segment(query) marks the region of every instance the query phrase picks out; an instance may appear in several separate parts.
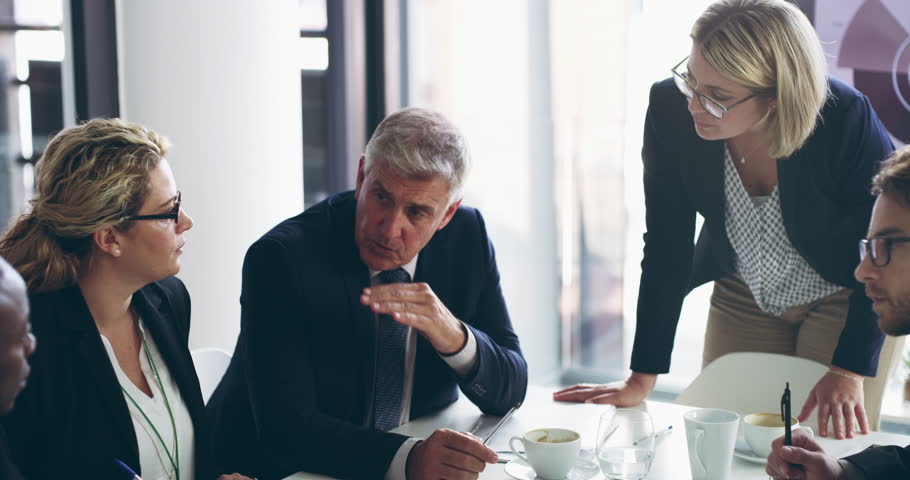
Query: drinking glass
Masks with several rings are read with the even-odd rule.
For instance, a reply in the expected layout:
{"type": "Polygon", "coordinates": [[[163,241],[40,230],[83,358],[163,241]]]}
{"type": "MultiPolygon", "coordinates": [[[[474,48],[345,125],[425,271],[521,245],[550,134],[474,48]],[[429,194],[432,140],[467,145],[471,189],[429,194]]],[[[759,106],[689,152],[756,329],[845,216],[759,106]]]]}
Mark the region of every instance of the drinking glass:
{"type": "Polygon", "coordinates": [[[639,410],[629,409],[614,409],[602,414],[599,422],[596,445],[596,455],[602,471],[607,478],[619,480],[637,480],[643,478],[648,474],[654,454],[655,441],[653,435],[653,426],[651,416],[647,413],[639,410]]]}

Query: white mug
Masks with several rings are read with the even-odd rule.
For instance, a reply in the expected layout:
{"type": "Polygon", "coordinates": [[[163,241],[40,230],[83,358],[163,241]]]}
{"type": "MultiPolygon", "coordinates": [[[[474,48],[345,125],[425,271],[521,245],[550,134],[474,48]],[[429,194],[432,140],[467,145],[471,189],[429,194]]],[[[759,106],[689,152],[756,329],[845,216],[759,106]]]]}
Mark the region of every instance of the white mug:
{"type": "Polygon", "coordinates": [[[514,454],[529,464],[539,478],[549,480],[561,479],[567,476],[578,460],[581,441],[578,433],[572,430],[557,428],[544,428],[530,431],[522,436],[513,436],[509,442],[510,448],[514,454]],[[523,455],[515,446],[516,441],[521,443],[527,455],[523,455]]]}
{"type": "Polygon", "coordinates": [[[687,411],[684,415],[684,419],[690,465],[693,480],[725,480],[730,478],[731,463],[739,425],[740,417],[737,413],[721,409],[706,408],[687,411]]]}
{"type": "MultiPolygon", "coordinates": [[[[744,437],[748,445],[757,456],[766,457],[770,456],[772,442],[776,439],[783,436],[785,432],[784,424],[780,414],[764,413],[749,414],[743,418],[743,427],[744,437]]],[[[804,426],[800,426],[797,418],[791,418],[791,431],[798,429],[805,430],[810,436],[814,436],[814,433],[810,427],[804,426]]]]}

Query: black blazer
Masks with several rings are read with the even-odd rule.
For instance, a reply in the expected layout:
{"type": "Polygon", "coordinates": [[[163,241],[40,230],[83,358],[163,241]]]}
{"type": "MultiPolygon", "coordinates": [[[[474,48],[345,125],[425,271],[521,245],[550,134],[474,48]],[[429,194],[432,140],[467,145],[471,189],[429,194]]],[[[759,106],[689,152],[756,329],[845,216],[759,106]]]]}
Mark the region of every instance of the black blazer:
{"type": "Polygon", "coordinates": [[[905,447],[893,446],[878,446],[869,448],[857,454],[845,458],[863,472],[866,480],[881,480],[904,479],[910,478],[910,446],[905,447]]]}
{"type": "MultiPolygon", "coordinates": [[[[692,288],[734,273],[734,253],[726,233],[724,216],[723,165],[724,141],[705,141],[696,134],[686,99],[670,78],[653,85],[644,130],[643,163],[646,210],[646,228],[635,337],[631,367],[634,372],[667,373],[682,300],[692,288]],[[693,245],[696,211],[705,219],[697,244],[693,245]]],[[[831,93],[816,128],[805,144],[790,157],[777,160],[778,183],[783,221],[791,244],[826,281],[852,289],[847,320],[831,362],[838,366],[865,375],[874,376],[883,339],[869,301],[852,273],[858,263],[857,242],[866,235],[874,198],[869,192],[872,176],[877,172],[879,163],[893,151],[891,139],[865,96],[838,80],[830,78],[831,93]]]]}
{"type": "MultiPolygon", "coordinates": [[[[261,479],[280,478],[297,471],[315,472],[341,478],[380,478],[406,437],[369,428],[367,417],[374,380],[374,314],[359,302],[362,291],[370,282],[367,268],[360,259],[354,240],[355,199],[351,191],[333,196],[279,225],[249,247],[243,269],[241,332],[232,362],[208,405],[218,469],[249,471],[261,479]]],[[[421,252],[413,280],[428,283],[443,303],[474,332],[477,342],[479,361],[475,371],[460,379],[422,336],[418,337],[410,418],[414,419],[445,407],[457,399],[459,387],[482,411],[500,416],[525,397],[528,370],[503,299],[494,253],[479,211],[462,206],[447,226],[436,233],[421,252]]]]}
{"type": "MultiPolygon", "coordinates": [[[[137,441],[126,402],[94,321],[78,286],[31,296],[31,325],[39,345],[30,360],[32,369],[27,386],[19,396],[11,414],[0,419],[6,428],[13,458],[24,476],[31,480],[59,478],[63,477],[123,480],[125,475],[112,462],[116,457],[140,473],[137,441]]],[[[193,421],[195,432],[196,478],[209,480],[214,478],[207,453],[204,406],[198,380],[187,345],[190,326],[190,298],[182,282],[174,276],[144,287],[133,295],[132,302],[141,316],[147,333],[151,335],[177,385],[193,421]]]]}

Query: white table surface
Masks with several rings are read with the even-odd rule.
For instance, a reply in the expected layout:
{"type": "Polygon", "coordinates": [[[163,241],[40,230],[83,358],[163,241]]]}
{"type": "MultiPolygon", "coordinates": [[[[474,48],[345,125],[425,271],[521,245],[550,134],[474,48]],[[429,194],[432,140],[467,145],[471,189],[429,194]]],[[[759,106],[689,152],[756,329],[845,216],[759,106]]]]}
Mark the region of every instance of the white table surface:
{"type": "MultiPolygon", "coordinates": [[[[609,406],[552,402],[552,388],[529,386],[524,404],[491,440],[488,446],[497,451],[507,451],[509,438],[537,428],[557,427],[573,429],[582,434],[582,448],[593,448],[599,417],[609,406]]],[[[669,403],[648,401],[637,407],[651,413],[656,431],[672,424],[673,433],[658,440],[654,459],[647,479],[658,480],[691,480],[685,434],[683,414],[693,408],[669,403]]],[[[483,416],[477,407],[462,395],[458,402],[439,412],[403,425],[393,431],[406,435],[425,438],[438,428],[447,428],[460,431],[470,431],[479,424],[474,433],[481,437],[491,431],[499,417],[483,416]]],[[[858,452],[870,445],[910,445],[910,436],[878,432],[873,432],[868,435],[857,435],[854,439],[840,440],[820,437],[819,442],[829,454],[838,458],[858,452]]],[[[745,480],[754,479],[768,480],[762,465],[734,457],[732,465],[732,478],[745,480]]],[[[512,479],[504,472],[505,464],[489,465],[479,477],[484,480],[512,479]]],[[[287,480],[326,479],[331,477],[307,473],[297,473],[287,480]]],[[[604,479],[601,474],[594,479],[604,479]]]]}

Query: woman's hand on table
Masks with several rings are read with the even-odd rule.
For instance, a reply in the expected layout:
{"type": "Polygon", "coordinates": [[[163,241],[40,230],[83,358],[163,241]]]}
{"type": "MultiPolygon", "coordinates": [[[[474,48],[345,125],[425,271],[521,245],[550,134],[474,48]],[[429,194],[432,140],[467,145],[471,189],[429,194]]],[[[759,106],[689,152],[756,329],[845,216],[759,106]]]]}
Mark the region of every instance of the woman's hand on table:
{"type": "Polygon", "coordinates": [[[553,397],[555,401],[586,403],[611,404],[620,407],[629,407],[640,404],[653,389],[658,375],[633,372],[627,380],[600,385],[592,384],[579,384],[554,392],[553,397]]]}
{"type": "Polygon", "coordinates": [[[861,433],[868,434],[869,428],[864,407],[863,376],[832,366],[828,373],[821,378],[810,393],[804,406],[798,418],[801,423],[809,419],[814,409],[818,407],[818,432],[822,437],[827,437],[829,433],[828,422],[830,417],[833,424],[833,433],[836,439],[854,438],[854,424],[858,423],[861,433]]]}

